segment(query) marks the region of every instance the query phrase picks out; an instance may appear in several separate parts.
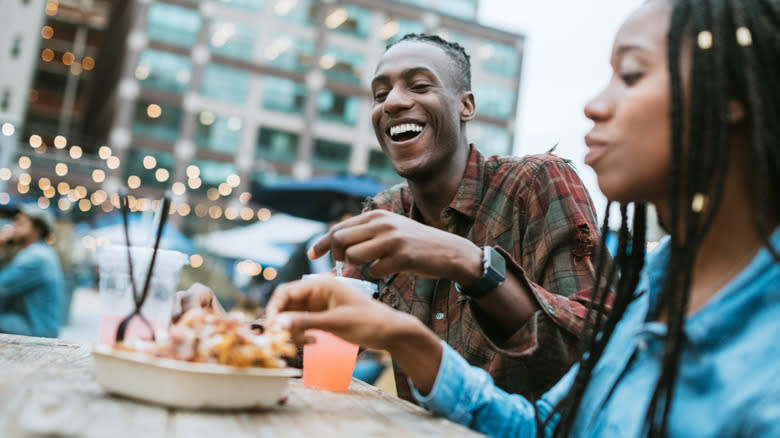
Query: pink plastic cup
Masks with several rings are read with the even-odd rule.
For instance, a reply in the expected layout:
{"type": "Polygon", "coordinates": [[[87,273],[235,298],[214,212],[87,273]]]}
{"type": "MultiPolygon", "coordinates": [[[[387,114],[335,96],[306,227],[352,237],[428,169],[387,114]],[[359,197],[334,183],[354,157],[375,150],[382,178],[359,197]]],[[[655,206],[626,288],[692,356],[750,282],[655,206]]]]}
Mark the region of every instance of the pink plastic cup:
{"type": "MultiPolygon", "coordinates": [[[[309,388],[341,392],[348,391],[360,346],[348,342],[328,332],[320,330],[310,329],[304,333],[316,339],[316,343],[305,345],[303,349],[303,384],[309,388]]],[[[370,282],[344,277],[334,277],[358,289],[370,296],[376,291],[376,285],[370,282]]],[[[314,278],[319,275],[306,275],[302,278],[314,278]]]]}

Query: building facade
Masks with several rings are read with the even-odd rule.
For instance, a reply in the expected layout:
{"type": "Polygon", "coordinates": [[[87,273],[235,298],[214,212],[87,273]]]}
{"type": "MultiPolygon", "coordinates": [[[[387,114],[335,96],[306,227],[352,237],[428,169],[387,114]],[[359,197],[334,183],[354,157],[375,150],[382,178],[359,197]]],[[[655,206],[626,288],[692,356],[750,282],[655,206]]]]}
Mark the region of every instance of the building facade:
{"type": "Polygon", "coordinates": [[[0,56],[3,60],[0,72],[0,169],[7,169],[0,172],[0,192],[6,192],[10,175],[10,169],[22,134],[19,129],[24,119],[28,100],[25,91],[30,89],[30,83],[36,64],[40,36],[40,31],[44,15],[45,0],[0,0],[0,9],[3,13],[3,18],[0,18],[0,56]]]}
{"type": "MultiPolygon", "coordinates": [[[[471,56],[478,117],[467,127],[470,138],[487,154],[512,153],[524,37],[477,24],[477,0],[388,1],[384,0],[214,0],[46,1],[36,32],[41,32],[41,44],[34,54],[37,66],[30,95],[30,105],[17,156],[31,158],[29,191],[45,190],[34,183],[45,175],[51,182],[63,175],[56,170],[61,162],[69,165],[66,175],[87,191],[87,195],[74,194],[70,202],[89,209],[111,202],[104,194],[115,192],[119,186],[128,186],[134,195],[155,197],[165,189],[173,189],[181,214],[246,219],[251,189],[292,178],[304,178],[318,174],[364,174],[389,184],[400,181],[377,144],[370,121],[371,101],[369,85],[375,66],[386,45],[411,32],[431,32],[464,45],[471,56]],[[47,95],[50,87],[61,90],[56,99],[47,95]],[[42,102],[56,101],[53,109],[44,106],[42,102]],[[95,201],[89,193],[102,192],[95,201]]],[[[14,162],[16,173],[27,171],[14,162]]]]}

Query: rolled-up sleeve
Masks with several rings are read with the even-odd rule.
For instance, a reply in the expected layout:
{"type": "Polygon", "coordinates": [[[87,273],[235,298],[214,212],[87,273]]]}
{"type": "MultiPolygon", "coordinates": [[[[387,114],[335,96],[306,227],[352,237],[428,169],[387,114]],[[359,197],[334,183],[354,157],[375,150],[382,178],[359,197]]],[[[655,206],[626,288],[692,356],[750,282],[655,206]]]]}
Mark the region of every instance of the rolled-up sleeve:
{"type": "MultiPolygon", "coordinates": [[[[520,395],[509,394],[497,387],[488,373],[481,369],[470,365],[448,345],[442,341],[444,349],[440,368],[431,392],[423,397],[409,380],[414,398],[419,404],[434,413],[492,437],[535,437],[537,426],[536,418],[537,410],[542,419],[549,415],[556,400],[549,398],[566,390],[563,387],[538,401],[536,406],[520,395]]],[[[547,432],[552,430],[555,424],[551,421],[547,423],[547,432]]]]}

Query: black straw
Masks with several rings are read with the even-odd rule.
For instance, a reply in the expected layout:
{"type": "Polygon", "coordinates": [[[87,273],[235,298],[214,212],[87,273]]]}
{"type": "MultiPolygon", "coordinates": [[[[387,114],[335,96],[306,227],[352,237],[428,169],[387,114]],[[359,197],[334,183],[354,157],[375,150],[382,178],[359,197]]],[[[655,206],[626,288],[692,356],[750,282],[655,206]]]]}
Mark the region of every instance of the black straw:
{"type": "Polygon", "coordinates": [[[137,315],[150,331],[152,340],[155,339],[153,328],[147,319],[141,314],[140,310],[147,297],[162,233],[168,217],[170,206],[170,198],[166,192],[162,198],[159,206],[161,215],[159,224],[155,232],[155,241],[152,255],[149,267],[146,276],[143,289],[139,297],[133,274],[133,267],[130,246],[128,215],[129,206],[127,191],[123,189],[120,191],[121,203],[121,210],[123,219],[131,286],[132,290],[135,307],[132,313],[121,322],[116,333],[116,342],[118,343],[124,340],[126,330],[131,320],[137,315]]]}

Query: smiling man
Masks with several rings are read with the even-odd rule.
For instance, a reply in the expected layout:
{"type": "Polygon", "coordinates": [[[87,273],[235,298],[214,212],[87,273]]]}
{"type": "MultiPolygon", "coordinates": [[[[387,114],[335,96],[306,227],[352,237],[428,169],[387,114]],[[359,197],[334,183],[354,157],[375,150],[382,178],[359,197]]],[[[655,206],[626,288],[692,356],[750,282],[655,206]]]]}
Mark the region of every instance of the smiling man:
{"type": "MultiPolygon", "coordinates": [[[[371,85],[374,101],[372,119],[377,139],[395,169],[406,180],[371,199],[363,213],[335,225],[309,249],[308,257],[316,259],[330,252],[335,260],[348,262],[343,275],[378,282],[378,299],[394,308],[415,316],[471,363],[488,371],[498,387],[534,400],[552,386],[579,356],[578,346],[584,330],[584,320],[591,297],[594,273],[592,260],[598,237],[592,203],[586,189],[569,162],[549,153],[522,157],[497,156],[485,157],[467,139],[466,124],[475,117],[475,98],[471,90],[470,58],[461,46],[432,35],[409,34],[387,49],[379,63],[371,85]]],[[[397,395],[412,401],[410,383],[396,366],[397,395]]]]}
{"type": "MultiPolygon", "coordinates": [[[[598,240],[592,203],[586,189],[569,162],[550,154],[521,157],[484,156],[467,139],[466,124],[475,117],[475,97],[471,90],[470,59],[461,46],[435,36],[410,34],[386,50],[378,65],[371,85],[374,101],[372,120],[378,141],[397,172],[406,181],[372,198],[364,213],[335,226],[309,250],[310,257],[317,258],[331,250],[334,258],[360,268],[346,268],[345,275],[378,281],[380,301],[416,316],[471,363],[488,370],[499,387],[534,399],[555,383],[575,359],[593,279],[592,253],[598,240]]],[[[396,370],[398,395],[410,400],[408,381],[396,370]]]]}

